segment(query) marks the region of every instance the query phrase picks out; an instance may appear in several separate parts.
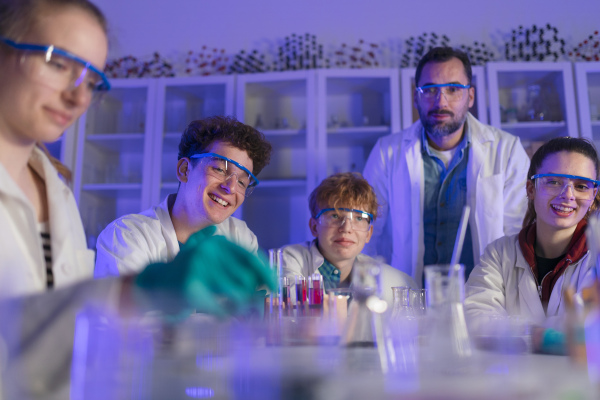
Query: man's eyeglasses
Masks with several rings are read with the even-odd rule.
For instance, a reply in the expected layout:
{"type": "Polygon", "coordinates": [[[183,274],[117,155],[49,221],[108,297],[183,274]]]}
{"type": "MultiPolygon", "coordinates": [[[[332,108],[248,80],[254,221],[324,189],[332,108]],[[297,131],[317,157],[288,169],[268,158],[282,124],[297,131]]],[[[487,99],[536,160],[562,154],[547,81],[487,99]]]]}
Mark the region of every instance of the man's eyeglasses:
{"type": "Polygon", "coordinates": [[[322,210],[314,217],[322,226],[340,228],[346,221],[357,231],[369,231],[374,216],[370,213],[360,210],[345,208],[327,208],[322,210]]]}
{"type": "Polygon", "coordinates": [[[90,63],[66,51],[51,45],[46,46],[33,44],[19,43],[4,37],[0,37],[0,41],[12,48],[23,52],[19,62],[28,76],[41,84],[56,90],[68,90],[82,86],[91,99],[93,92],[101,92],[110,90],[110,84],[104,73],[90,63]]]}
{"type": "Polygon", "coordinates": [[[465,98],[467,91],[471,86],[454,83],[449,83],[447,84],[438,84],[426,85],[416,88],[419,100],[432,101],[438,98],[442,93],[448,102],[456,102],[465,98]]]}
{"type": "Polygon", "coordinates": [[[567,187],[571,187],[573,195],[576,199],[583,200],[592,200],[596,196],[598,189],[599,181],[584,177],[564,174],[539,174],[531,176],[531,180],[535,180],[536,188],[551,196],[558,196],[562,194],[567,187]]]}
{"type": "Polygon", "coordinates": [[[242,165],[235,161],[215,153],[205,153],[201,154],[194,154],[189,158],[200,159],[200,163],[207,174],[216,178],[224,182],[228,181],[231,177],[235,176],[235,183],[234,187],[236,192],[245,196],[250,196],[254,189],[259,183],[258,179],[246,168],[242,165]]]}

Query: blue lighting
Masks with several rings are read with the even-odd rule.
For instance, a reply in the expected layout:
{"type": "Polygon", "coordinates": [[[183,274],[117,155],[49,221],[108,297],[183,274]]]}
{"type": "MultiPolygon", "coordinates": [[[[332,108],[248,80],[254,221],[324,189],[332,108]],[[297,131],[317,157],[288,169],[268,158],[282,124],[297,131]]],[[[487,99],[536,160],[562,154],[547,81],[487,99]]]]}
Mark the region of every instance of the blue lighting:
{"type": "Polygon", "coordinates": [[[198,387],[189,387],[185,389],[185,390],[187,397],[196,398],[210,398],[214,397],[214,391],[212,388],[198,387]]]}

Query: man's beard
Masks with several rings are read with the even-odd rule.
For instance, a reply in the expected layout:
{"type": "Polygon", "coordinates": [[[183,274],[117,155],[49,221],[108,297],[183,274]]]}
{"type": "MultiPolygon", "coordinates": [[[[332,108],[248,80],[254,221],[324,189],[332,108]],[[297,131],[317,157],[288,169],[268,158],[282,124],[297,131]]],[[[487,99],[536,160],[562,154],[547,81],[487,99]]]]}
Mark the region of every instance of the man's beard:
{"type": "Polygon", "coordinates": [[[418,110],[421,122],[426,132],[429,135],[434,138],[440,138],[448,136],[457,131],[463,125],[466,120],[468,109],[467,107],[458,115],[448,110],[441,109],[431,109],[427,115],[419,108],[418,110]],[[446,122],[440,121],[441,122],[434,121],[428,118],[432,114],[444,114],[452,116],[450,120],[446,122]]]}

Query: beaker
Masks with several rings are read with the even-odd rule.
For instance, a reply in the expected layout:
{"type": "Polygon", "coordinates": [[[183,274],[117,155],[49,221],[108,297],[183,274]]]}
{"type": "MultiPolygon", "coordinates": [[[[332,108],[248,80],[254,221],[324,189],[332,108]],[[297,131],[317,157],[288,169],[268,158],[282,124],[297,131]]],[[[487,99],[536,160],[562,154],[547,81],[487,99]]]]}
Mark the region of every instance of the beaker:
{"type": "Polygon", "coordinates": [[[429,346],[430,356],[436,359],[436,364],[442,368],[451,367],[456,361],[470,357],[473,353],[466,324],[463,306],[464,296],[464,265],[456,264],[452,265],[451,264],[425,266],[425,278],[427,293],[428,316],[431,320],[431,330],[429,338],[429,346]]]}
{"type": "Polygon", "coordinates": [[[406,286],[399,287],[392,287],[393,297],[393,306],[391,318],[394,320],[399,318],[410,317],[414,317],[415,315],[414,311],[411,305],[411,288],[406,286]]]}

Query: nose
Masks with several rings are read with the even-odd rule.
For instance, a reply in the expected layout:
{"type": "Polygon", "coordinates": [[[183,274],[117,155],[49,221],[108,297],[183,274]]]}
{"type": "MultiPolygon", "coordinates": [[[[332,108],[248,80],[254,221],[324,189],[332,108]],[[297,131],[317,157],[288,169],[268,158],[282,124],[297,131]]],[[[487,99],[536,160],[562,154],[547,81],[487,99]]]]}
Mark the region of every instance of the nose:
{"type": "Polygon", "coordinates": [[[352,227],[351,222],[347,217],[345,217],[343,218],[338,230],[341,232],[347,232],[351,231],[352,227]]]}
{"type": "Polygon", "coordinates": [[[63,97],[70,105],[77,106],[88,106],[91,100],[91,95],[88,88],[87,89],[83,83],[78,86],[74,87],[73,86],[68,88],[63,91],[63,97]]]}
{"type": "Polygon", "coordinates": [[[235,191],[235,185],[238,179],[236,174],[231,174],[222,182],[220,186],[228,192],[226,193],[231,193],[235,191]]]}
{"type": "Polygon", "coordinates": [[[574,185],[572,182],[568,182],[562,189],[560,195],[560,196],[565,198],[572,199],[575,197],[574,194],[574,185]],[[570,187],[570,192],[569,190],[570,187]]]}
{"type": "Polygon", "coordinates": [[[437,88],[439,89],[436,94],[435,100],[435,104],[439,106],[444,106],[448,104],[448,101],[445,94],[444,93],[443,88],[437,88]]]}

